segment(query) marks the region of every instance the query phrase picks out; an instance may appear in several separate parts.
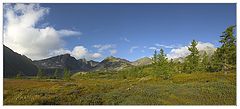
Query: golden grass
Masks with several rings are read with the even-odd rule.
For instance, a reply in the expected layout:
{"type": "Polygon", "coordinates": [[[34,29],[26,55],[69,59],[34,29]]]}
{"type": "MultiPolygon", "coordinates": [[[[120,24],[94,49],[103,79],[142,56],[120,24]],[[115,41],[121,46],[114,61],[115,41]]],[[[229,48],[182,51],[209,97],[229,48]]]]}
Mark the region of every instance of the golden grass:
{"type": "Polygon", "coordinates": [[[135,105],[139,104],[144,105],[189,105],[236,105],[236,73],[230,73],[226,75],[222,73],[193,73],[191,74],[174,74],[172,78],[168,80],[164,80],[161,78],[147,76],[139,78],[131,78],[127,79],[121,78],[116,78],[119,74],[111,74],[113,75],[105,74],[92,75],[84,74],[87,76],[77,76],[73,77],[71,81],[58,81],[40,80],[18,79],[4,79],[4,105],[36,105],[40,104],[44,105],[49,104],[59,104],[86,105],[94,105],[98,104],[115,105],[135,105]],[[102,78],[98,78],[99,75],[102,78]]]}

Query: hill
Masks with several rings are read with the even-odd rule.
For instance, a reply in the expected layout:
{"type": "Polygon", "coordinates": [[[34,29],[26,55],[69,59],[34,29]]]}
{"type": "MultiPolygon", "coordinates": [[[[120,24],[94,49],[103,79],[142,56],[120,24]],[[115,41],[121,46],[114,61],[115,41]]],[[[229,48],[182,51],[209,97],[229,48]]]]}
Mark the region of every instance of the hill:
{"type": "Polygon", "coordinates": [[[139,66],[148,65],[152,63],[152,60],[148,57],[145,57],[141,58],[131,63],[131,64],[135,66],[139,66]]]}
{"type": "Polygon", "coordinates": [[[57,69],[61,72],[65,69],[67,69],[71,71],[72,72],[83,71],[87,71],[91,69],[93,67],[84,59],[82,59],[78,60],[71,56],[69,55],[71,54],[62,54],[64,55],[60,55],[45,59],[36,61],[33,61],[35,65],[36,65],[40,68],[44,70],[44,71],[48,73],[52,73],[57,69]]]}
{"type": "Polygon", "coordinates": [[[132,66],[130,61],[129,61],[125,59],[118,58],[111,56],[106,58],[105,59],[96,65],[93,69],[95,71],[100,71],[115,70],[120,70],[125,68],[128,67],[132,66]]]}
{"type": "Polygon", "coordinates": [[[19,54],[15,52],[9,48],[7,46],[3,45],[3,64],[4,62],[3,66],[4,78],[9,77],[14,77],[18,74],[20,73],[22,75],[28,76],[32,76],[36,75],[37,70],[37,66],[35,66],[32,62],[32,60],[23,55],[19,54]]]}

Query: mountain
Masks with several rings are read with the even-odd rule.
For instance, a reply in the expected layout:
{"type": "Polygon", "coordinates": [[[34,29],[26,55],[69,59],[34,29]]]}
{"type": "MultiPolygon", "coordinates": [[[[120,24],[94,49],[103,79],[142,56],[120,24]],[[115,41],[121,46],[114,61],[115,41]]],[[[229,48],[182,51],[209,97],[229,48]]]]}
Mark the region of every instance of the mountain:
{"type": "Polygon", "coordinates": [[[136,66],[140,66],[147,65],[152,63],[152,60],[148,57],[145,57],[141,58],[131,63],[132,65],[136,66]]]}
{"type": "Polygon", "coordinates": [[[87,62],[89,63],[88,64],[92,67],[95,67],[98,63],[99,65],[99,62],[91,60],[87,62]]]}
{"type": "Polygon", "coordinates": [[[102,70],[100,71],[113,70],[120,70],[125,68],[128,67],[132,66],[130,61],[129,61],[125,59],[118,58],[111,56],[106,58],[105,59],[96,65],[93,69],[94,71],[98,71],[102,70]]]}
{"type": "Polygon", "coordinates": [[[20,73],[22,75],[28,76],[32,76],[36,75],[37,70],[37,66],[35,66],[32,62],[32,60],[23,55],[19,54],[15,52],[9,48],[7,46],[3,45],[3,66],[4,78],[7,77],[14,77],[18,74],[20,73]]]}
{"type": "Polygon", "coordinates": [[[91,69],[92,68],[85,59],[77,60],[73,57],[69,55],[71,54],[62,54],[64,55],[60,55],[45,59],[36,61],[33,61],[35,65],[37,65],[39,68],[44,69],[50,70],[57,69],[64,70],[62,69],[67,69],[73,72],[78,71],[87,71],[91,69]]]}
{"type": "Polygon", "coordinates": [[[77,60],[81,63],[87,64],[87,65],[91,67],[95,67],[99,62],[91,60],[88,61],[84,58],[82,59],[77,60]]]}

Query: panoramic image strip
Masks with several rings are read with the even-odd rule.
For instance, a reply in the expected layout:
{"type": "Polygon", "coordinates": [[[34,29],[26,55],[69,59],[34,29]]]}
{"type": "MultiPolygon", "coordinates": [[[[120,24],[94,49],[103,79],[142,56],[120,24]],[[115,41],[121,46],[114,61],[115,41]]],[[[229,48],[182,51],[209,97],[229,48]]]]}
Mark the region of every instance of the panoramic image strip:
{"type": "Polygon", "coordinates": [[[3,105],[236,105],[236,62],[236,3],[183,3],[179,4],[175,3],[170,4],[162,3],[114,3],[103,3],[99,4],[95,3],[32,3],[28,4],[20,3],[3,3],[3,10],[3,105]]]}

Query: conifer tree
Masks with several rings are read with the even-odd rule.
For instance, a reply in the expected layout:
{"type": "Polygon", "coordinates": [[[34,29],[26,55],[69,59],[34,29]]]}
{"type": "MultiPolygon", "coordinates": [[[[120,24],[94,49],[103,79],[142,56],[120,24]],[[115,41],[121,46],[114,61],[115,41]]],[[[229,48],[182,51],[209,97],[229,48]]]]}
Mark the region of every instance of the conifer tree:
{"type": "Polygon", "coordinates": [[[58,74],[58,69],[56,69],[53,76],[55,80],[57,78],[58,74]]]}
{"type": "Polygon", "coordinates": [[[205,54],[203,54],[200,66],[200,70],[203,71],[209,71],[209,66],[210,62],[209,64],[210,60],[209,62],[209,57],[207,53],[206,52],[205,50],[204,53],[205,54]]]}
{"type": "Polygon", "coordinates": [[[222,39],[218,42],[222,43],[222,45],[219,49],[218,47],[218,52],[215,53],[219,53],[216,55],[220,55],[217,57],[220,58],[221,62],[220,63],[222,67],[222,71],[226,72],[224,73],[226,74],[229,69],[232,69],[236,67],[236,41],[235,30],[235,26],[231,26],[227,28],[222,34],[223,35],[219,37],[222,39]]]}
{"type": "Polygon", "coordinates": [[[39,68],[38,67],[37,77],[38,79],[42,79],[43,77],[43,73],[41,69],[39,68]]]}
{"type": "Polygon", "coordinates": [[[66,69],[64,69],[64,73],[63,78],[65,80],[70,80],[71,74],[70,76],[70,71],[66,69]]]}
{"type": "Polygon", "coordinates": [[[195,71],[199,70],[199,58],[200,60],[199,52],[196,46],[197,46],[198,42],[197,44],[197,41],[193,40],[191,43],[190,47],[188,47],[188,50],[192,53],[186,57],[185,66],[184,68],[187,73],[191,73],[195,71]]]}
{"type": "Polygon", "coordinates": [[[154,54],[152,60],[153,64],[157,63],[157,51],[155,49],[154,54]]]}
{"type": "Polygon", "coordinates": [[[155,66],[155,75],[158,76],[163,76],[163,79],[169,79],[171,76],[171,70],[169,64],[167,60],[166,54],[164,54],[164,50],[162,49],[160,49],[160,53],[156,55],[157,60],[155,66]]]}

